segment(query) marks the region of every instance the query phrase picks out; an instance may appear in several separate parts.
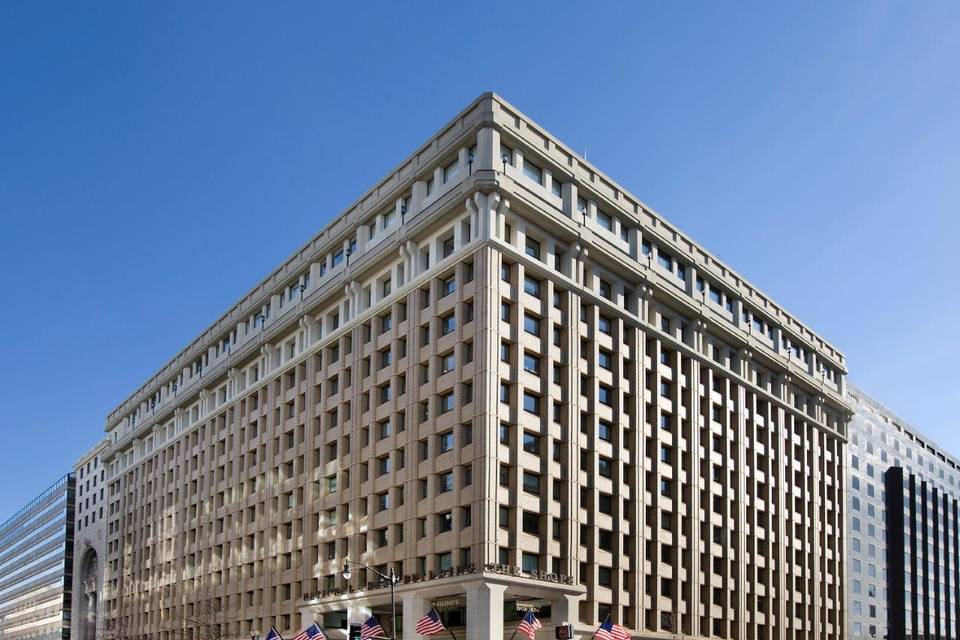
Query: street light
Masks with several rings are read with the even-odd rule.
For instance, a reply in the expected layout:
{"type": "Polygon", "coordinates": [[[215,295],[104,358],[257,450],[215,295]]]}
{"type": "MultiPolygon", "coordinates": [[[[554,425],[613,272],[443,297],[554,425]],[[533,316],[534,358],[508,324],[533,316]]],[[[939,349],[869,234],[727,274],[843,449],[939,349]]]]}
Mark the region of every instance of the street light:
{"type": "Polygon", "coordinates": [[[390,585],[391,621],[391,640],[396,640],[396,620],[395,597],[395,587],[398,577],[395,573],[392,566],[390,568],[387,575],[386,575],[371,567],[363,563],[351,561],[346,558],[342,572],[342,575],[345,580],[350,580],[352,574],[351,565],[360,566],[389,581],[390,585]]]}
{"type": "Polygon", "coordinates": [[[260,640],[260,636],[258,632],[254,631],[251,631],[250,636],[251,640],[260,640]]]}

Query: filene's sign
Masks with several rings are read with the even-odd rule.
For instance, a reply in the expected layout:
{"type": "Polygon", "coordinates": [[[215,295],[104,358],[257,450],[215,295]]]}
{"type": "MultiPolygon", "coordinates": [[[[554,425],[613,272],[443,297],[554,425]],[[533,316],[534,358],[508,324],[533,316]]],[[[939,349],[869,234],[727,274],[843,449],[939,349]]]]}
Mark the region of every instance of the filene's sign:
{"type": "Polygon", "coordinates": [[[527,612],[540,613],[543,608],[549,605],[548,601],[541,599],[537,599],[533,600],[517,601],[515,605],[517,612],[527,612]]]}
{"type": "MultiPolygon", "coordinates": [[[[479,568],[473,564],[462,567],[455,567],[439,572],[430,571],[425,574],[408,574],[398,577],[397,585],[408,585],[464,575],[474,574],[480,571],[566,585],[573,585],[572,577],[560,574],[539,571],[525,572],[520,567],[498,564],[486,564],[479,568]]],[[[303,599],[307,601],[353,594],[365,591],[390,588],[389,580],[380,580],[362,585],[350,585],[345,588],[337,588],[324,590],[314,594],[306,594],[303,599]]]]}
{"type": "Polygon", "coordinates": [[[431,601],[431,607],[438,611],[444,611],[457,610],[463,608],[465,605],[465,599],[462,597],[453,597],[438,598],[431,601]]]}

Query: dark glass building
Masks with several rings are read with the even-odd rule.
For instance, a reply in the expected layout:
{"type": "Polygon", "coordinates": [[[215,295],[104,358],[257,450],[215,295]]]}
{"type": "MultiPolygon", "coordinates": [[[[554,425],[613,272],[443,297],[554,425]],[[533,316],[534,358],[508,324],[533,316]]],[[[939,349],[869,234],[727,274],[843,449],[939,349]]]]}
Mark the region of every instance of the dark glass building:
{"type": "Polygon", "coordinates": [[[851,383],[846,391],[855,411],[849,427],[849,461],[847,527],[849,569],[848,576],[847,638],[854,640],[878,638],[893,640],[960,640],[960,586],[958,506],[960,495],[960,462],[851,383]]]}
{"type": "Polygon", "coordinates": [[[898,466],[889,468],[885,474],[888,575],[889,586],[888,599],[889,637],[893,640],[905,640],[919,638],[934,640],[958,638],[960,615],[960,539],[958,535],[958,502],[956,497],[942,490],[935,484],[898,466]]]}

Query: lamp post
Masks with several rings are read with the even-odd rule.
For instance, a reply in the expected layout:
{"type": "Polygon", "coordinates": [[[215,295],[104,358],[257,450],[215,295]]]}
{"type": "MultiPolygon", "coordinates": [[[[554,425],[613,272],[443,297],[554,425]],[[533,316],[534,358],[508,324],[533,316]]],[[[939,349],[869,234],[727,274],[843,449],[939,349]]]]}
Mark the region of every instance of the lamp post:
{"type": "Polygon", "coordinates": [[[395,597],[395,586],[397,578],[392,565],[386,575],[363,563],[351,561],[346,558],[343,569],[342,575],[345,580],[349,580],[352,576],[351,565],[362,567],[370,571],[384,579],[389,581],[390,585],[391,625],[391,640],[396,640],[396,620],[395,597]]]}
{"type": "Polygon", "coordinates": [[[258,632],[254,631],[251,631],[250,635],[250,639],[253,640],[260,640],[260,636],[258,632]]]}

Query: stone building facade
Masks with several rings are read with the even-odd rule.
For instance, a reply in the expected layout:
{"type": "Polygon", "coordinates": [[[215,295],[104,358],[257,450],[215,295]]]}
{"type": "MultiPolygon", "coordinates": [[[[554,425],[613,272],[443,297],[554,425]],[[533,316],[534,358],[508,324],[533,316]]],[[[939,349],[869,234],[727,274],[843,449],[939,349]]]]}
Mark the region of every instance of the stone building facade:
{"type": "Polygon", "coordinates": [[[377,575],[395,571],[398,635],[414,639],[413,622],[435,604],[461,639],[507,638],[524,610],[535,607],[547,628],[566,620],[587,635],[608,615],[641,638],[735,638],[739,640],[841,640],[845,621],[845,360],[843,354],[738,274],[498,96],[485,93],[248,293],[107,417],[105,611],[108,629],[132,630],[136,638],[172,640],[201,620],[236,639],[275,626],[286,634],[320,619],[334,638],[371,613],[391,629],[390,589],[377,575]],[[341,573],[347,559],[358,564],[347,581],[341,573]]]}

